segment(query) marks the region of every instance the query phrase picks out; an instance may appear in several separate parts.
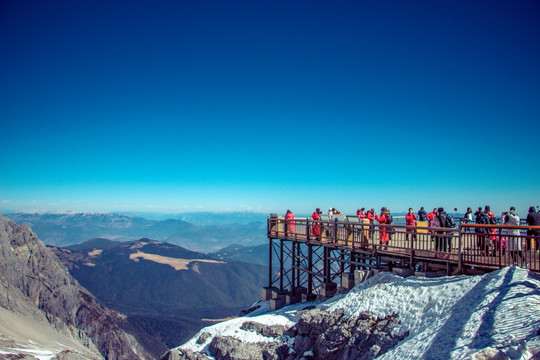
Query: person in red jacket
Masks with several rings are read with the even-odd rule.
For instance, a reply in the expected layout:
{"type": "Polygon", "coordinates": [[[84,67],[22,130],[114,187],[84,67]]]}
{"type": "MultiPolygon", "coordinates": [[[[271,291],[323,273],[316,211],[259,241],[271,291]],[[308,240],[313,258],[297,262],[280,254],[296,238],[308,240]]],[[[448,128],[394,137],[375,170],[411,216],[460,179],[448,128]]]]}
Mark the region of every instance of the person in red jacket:
{"type": "MultiPolygon", "coordinates": [[[[409,212],[407,213],[405,217],[407,226],[415,226],[416,224],[417,217],[412,208],[409,208],[409,212]]],[[[415,230],[411,228],[407,228],[406,231],[406,241],[410,240],[409,239],[409,234],[412,233],[413,235],[413,240],[417,240],[417,236],[415,230]]]]}
{"type": "Polygon", "coordinates": [[[358,209],[356,215],[357,213],[357,217],[358,215],[360,219],[362,219],[366,218],[366,215],[364,215],[365,208],[360,208],[362,209],[358,209]]]}
{"type": "Polygon", "coordinates": [[[292,210],[287,210],[287,212],[285,216],[286,234],[295,232],[295,228],[294,215],[291,211],[292,210]]]}
{"type": "MultiPolygon", "coordinates": [[[[379,240],[381,245],[381,249],[383,249],[383,244],[384,246],[384,250],[388,250],[388,233],[386,227],[387,226],[380,226],[379,229],[379,240]]],[[[386,207],[382,207],[380,216],[375,215],[375,220],[376,220],[381,224],[387,224],[387,216],[390,212],[388,211],[386,207]]]]}
{"type": "MultiPolygon", "coordinates": [[[[484,209],[484,212],[488,215],[490,219],[490,223],[496,224],[496,218],[494,214],[490,209],[490,205],[486,205],[484,209]]],[[[490,237],[490,239],[492,242],[496,241],[496,235],[497,229],[493,228],[491,229],[489,229],[490,237]]]]}
{"type": "Polygon", "coordinates": [[[434,219],[437,213],[437,208],[434,208],[433,211],[427,214],[426,218],[428,221],[428,227],[430,227],[432,226],[432,222],[434,219]]]}
{"type": "Polygon", "coordinates": [[[374,209],[371,209],[367,211],[365,218],[369,220],[370,223],[372,223],[374,219],[375,212],[374,209]]]}
{"type": "Polygon", "coordinates": [[[312,226],[312,234],[318,237],[320,236],[320,227],[318,223],[318,221],[320,218],[320,209],[318,208],[313,212],[312,216],[312,220],[313,218],[314,222],[312,226]]]}

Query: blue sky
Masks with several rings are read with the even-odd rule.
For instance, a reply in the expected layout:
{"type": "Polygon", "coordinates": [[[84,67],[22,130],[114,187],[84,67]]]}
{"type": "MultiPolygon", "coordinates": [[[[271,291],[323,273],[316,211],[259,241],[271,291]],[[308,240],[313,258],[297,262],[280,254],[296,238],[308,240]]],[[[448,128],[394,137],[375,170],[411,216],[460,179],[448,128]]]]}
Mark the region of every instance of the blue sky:
{"type": "Polygon", "coordinates": [[[226,1],[5,1],[0,3],[0,103],[2,166],[0,173],[0,211],[25,210],[138,211],[167,212],[237,210],[308,213],[317,207],[353,212],[357,207],[388,207],[396,212],[421,206],[465,209],[489,204],[499,212],[513,205],[524,215],[529,205],[540,205],[539,117],[540,113],[540,1],[506,1],[226,1]]]}

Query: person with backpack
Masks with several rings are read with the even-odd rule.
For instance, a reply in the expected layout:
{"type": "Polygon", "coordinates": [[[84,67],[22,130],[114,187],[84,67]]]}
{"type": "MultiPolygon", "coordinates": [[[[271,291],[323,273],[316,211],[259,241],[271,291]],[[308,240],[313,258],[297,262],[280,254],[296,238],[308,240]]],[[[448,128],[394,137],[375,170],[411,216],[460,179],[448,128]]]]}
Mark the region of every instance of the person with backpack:
{"type": "MultiPolygon", "coordinates": [[[[451,245],[447,232],[443,231],[438,231],[437,233],[438,235],[436,239],[436,251],[446,252],[450,250],[448,245],[451,245]]],[[[453,220],[450,220],[445,211],[443,207],[437,208],[437,213],[436,217],[438,221],[440,227],[443,228],[453,227],[453,220]]]]}
{"type": "MultiPolygon", "coordinates": [[[[493,224],[493,225],[497,223],[497,220],[494,214],[490,209],[490,205],[486,205],[484,211],[489,217],[489,224],[493,224]]],[[[496,238],[496,234],[497,230],[495,228],[491,228],[490,230],[489,228],[490,240],[492,241],[492,245],[497,239],[496,238]]]]}
{"type": "MultiPolygon", "coordinates": [[[[490,241],[488,236],[489,232],[489,228],[483,227],[476,227],[475,230],[477,238],[477,245],[480,251],[481,255],[486,256],[488,255],[490,245],[490,241]]],[[[490,222],[490,217],[483,210],[482,212],[480,207],[476,214],[476,224],[481,225],[488,225],[490,222]]]]}
{"type": "MultiPolygon", "coordinates": [[[[524,257],[522,251],[522,242],[519,229],[506,229],[507,237],[507,247],[515,267],[524,263],[524,257]],[[518,263],[518,257],[522,260],[518,263]]],[[[505,225],[516,226],[520,225],[520,220],[519,216],[515,212],[515,207],[511,207],[508,213],[503,214],[501,218],[501,222],[505,225]]]]}
{"type": "MultiPolygon", "coordinates": [[[[389,237],[388,236],[387,227],[385,226],[379,226],[379,237],[380,249],[383,250],[387,250],[388,248],[389,237]]],[[[388,219],[389,220],[392,220],[389,212],[386,207],[382,207],[380,216],[375,215],[375,220],[377,220],[381,225],[385,225],[389,223],[388,219]]]]}

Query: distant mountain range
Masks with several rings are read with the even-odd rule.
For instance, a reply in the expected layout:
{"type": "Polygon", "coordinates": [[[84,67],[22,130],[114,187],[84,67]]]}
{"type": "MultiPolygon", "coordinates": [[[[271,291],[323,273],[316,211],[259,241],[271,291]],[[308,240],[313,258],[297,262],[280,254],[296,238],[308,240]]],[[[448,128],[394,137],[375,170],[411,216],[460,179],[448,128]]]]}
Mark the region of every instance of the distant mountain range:
{"type": "Polygon", "coordinates": [[[242,213],[188,213],[181,215],[179,219],[151,220],[136,216],[123,214],[80,213],[46,213],[20,212],[4,215],[19,224],[25,224],[31,227],[45,244],[63,247],[84,242],[90,239],[99,238],[120,241],[130,241],[142,238],[148,238],[175,244],[195,251],[212,252],[233,244],[241,244],[245,246],[252,246],[266,243],[266,215],[246,212],[242,213]]]}
{"type": "Polygon", "coordinates": [[[49,247],[68,268],[70,272],[81,284],[109,307],[128,315],[127,320],[140,343],[157,357],[168,349],[184,342],[201,328],[215,320],[237,315],[241,310],[249,307],[260,298],[261,288],[268,283],[268,267],[242,262],[231,262],[230,260],[251,260],[239,255],[222,256],[194,252],[172,244],[148,239],[140,239],[135,241],[121,242],[100,238],[96,238],[67,248],[49,247]]]}
{"type": "Polygon", "coordinates": [[[247,247],[237,244],[233,244],[218,251],[214,253],[208,254],[215,258],[224,261],[232,261],[256,264],[267,266],[269,265],[269,245],[267,244],[260,245],[247,247]]]}

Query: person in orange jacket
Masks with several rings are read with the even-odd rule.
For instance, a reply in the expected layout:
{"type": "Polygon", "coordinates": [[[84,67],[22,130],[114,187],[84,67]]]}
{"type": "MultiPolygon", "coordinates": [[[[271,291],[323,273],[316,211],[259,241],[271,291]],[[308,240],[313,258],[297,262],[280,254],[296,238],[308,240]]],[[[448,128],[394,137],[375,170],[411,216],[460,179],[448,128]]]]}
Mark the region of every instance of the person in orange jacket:
{"type": "MultiPolygon", "coordinates": [[[[415,226],[416,224],[417,217],[412,208],[409,208],[409,212],[407,213],[405,217],[407,226],[415,226]]],[[[417,236],[415,231],[411,228],[407,228],[406,231],[406,241],[410,240],[409,239],[409,234],[413,232],[413,240],[417,240],[417,236]]]]}
{"type": "MultiPolygon", "coordinates": [[[[384,250],[387,250],[388,246],[389,235],[385,226],[381,226],[380,228],[379,226],[379,239],[381,246],[381,250],[383,246],[384,244],[384,250]]],[[[387,224],[388,222],[388,216],[390,212],[388,211],[386,207],[382,207],[380,216],[375,215],[375,220],[376,220],[381,224],[387,224]]]]}

